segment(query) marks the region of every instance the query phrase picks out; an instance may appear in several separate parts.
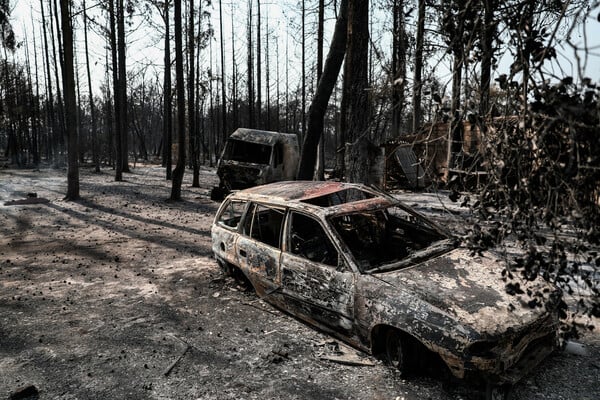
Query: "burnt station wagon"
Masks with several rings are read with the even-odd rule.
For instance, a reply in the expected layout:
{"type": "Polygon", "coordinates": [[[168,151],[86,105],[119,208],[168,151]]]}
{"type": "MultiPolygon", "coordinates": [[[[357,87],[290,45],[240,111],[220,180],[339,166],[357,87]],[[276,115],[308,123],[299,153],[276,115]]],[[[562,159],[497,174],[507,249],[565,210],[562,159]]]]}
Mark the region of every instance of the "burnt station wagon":
{"type": "Polygon", "coordinates": [[[403,371],[409,370],[426,355],[439,357],[456,378],[481,377],[493,387],[514,383],[556,347],[557,319],[556,306],[558,291],[539,282],[531,282],[521,288],[548,293],[546,306],[532,308],[520,305],[527,302],[526,295],[509,295],[500,274],[502,268],[490,253],[474,256],[466,249],[460,248],[450,233],[389,195],[362,185],[334,182],[298,182],[273,183],[236,192],[225,199],[217,213],[212,229],[212,245],[217,262],[231,274],[243,274],[263,299],[301,319],[371,354],[379,355],[403,371]]]}

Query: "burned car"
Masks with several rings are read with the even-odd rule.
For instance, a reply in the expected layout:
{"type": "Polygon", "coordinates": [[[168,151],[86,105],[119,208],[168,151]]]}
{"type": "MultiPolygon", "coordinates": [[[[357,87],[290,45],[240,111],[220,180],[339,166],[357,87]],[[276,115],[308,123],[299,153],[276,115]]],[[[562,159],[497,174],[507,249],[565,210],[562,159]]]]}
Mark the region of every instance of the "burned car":
{"type": "Polygon", "coordinates": [[[237,190],[277,181],[291,180],[295,179],[299,160],[299,152],[298,137],[294,134],[243,128],[237,128],[227,140],[217,166],[217,174],[220,180],[219,186],[213,188],[211,192],[211,199],[220,201],[233,190],[237,190]]]}
{"type": "Polygon", "coordinates": [[[213,250],[217,261],[224,270],[233,274],[243,274],[262,298],[289,313],[369,353],[381,356],[402,371],[410,370],[426,355],[441,359],[456,378],[479,377],[493,387],[514,383],[556,348],[557,340],[557,305],[560,295],[559,290],[539,281],[521,285],[523,291],[543,291],[548,294],[545,307],[532,308],[519,304],[526,301],[526,294],[514,296],[507,293],[501,277],[501,266],[491,254],[475,255],[460,246],[448,231],[386,193],[361,185],[336,182],[312,182],[298,181],[273,183],[236,192],[225,199],[218,211],[211,229],[213,250]]]}

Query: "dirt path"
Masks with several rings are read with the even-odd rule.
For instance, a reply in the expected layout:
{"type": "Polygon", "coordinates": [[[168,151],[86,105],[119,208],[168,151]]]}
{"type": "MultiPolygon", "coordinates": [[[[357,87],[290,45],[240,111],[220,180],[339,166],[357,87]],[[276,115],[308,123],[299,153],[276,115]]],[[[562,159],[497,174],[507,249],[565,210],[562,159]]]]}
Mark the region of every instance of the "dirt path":
{"type": "MultiPolygon", "coordinates": [[[[423,377],[406,380],[379,362],[372,366],[347,366],[322,358],[336,353],[336,342],[257,299],[255,295],[238,290],[233,282],[223,278],[210,254],[210,226],[217,204],[209,200],[209,190],[217,181],[213,170],[202,170],[202,188],[190,188],[191,174],[186,170],[182,203],[166,202],[171,187],[160,167],[144,166],[125,176],[127,182],[115,183],[111,171],[95,174],[83,169],[81,179],[83,201],[72,203],[61,200],[66,190],[65,171],[0,170],[0,399],[7,398],[21,388],[34,385],[41,399],[380,399],[477,399],[478,392],[460,385],[445,385],[435,379],[423,377]],[[10,201],[27,199],[28,192],[38,194],[26,204],[11,205],[10,201]]],[[[584,337],[589,353],[584,356],[558,352],[515,388],[515,399],[596,399],[600,380],[600,341],[597,335],[584,337]]]]}

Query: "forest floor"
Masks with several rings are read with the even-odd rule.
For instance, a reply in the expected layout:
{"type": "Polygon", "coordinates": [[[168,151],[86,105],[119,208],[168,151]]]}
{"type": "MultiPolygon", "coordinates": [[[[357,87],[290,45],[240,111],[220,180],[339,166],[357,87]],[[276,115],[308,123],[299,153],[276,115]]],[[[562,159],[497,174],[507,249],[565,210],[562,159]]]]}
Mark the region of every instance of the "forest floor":
{"type": "MultiPolygon", "coordinates": [[[[463,383],[445,383],[433,377],[406,378],[369,356],[356,354],[338,342],[264,303],[252,293],[243,291],[222,275],[211,253],[210,226],[218,205],[209,199],[210,188],[218,181],[213,168],[201,170],[202,188],[191,188],[191,171],[186,171],[182,193],[184,202],[169,202],[170,181],[165,180],[163,168],[149,165],[138,166],[124,176],[125,182],[115,182],[112,169],[96,174],[84,167],[81,171],[81,201],[65,202],[66,170],[30,170],[0,169],[0,399],[38,393],[30,398],[55,399],[478,399],[481,393],[463,383]],[[364,365],[346,365],[328,360],[343,350],[364,365]]],[[[586,353],[557,351],[514,387],[514,399],[597,399],[600,385],[600,336],[596,333],[581,337],[586,353]]]]}

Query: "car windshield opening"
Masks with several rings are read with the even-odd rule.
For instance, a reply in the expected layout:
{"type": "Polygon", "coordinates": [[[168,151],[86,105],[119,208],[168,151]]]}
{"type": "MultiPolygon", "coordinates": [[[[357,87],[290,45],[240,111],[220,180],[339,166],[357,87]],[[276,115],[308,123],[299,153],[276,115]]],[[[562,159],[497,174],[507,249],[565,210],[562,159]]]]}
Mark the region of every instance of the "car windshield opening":
{"type": "Polygon", "coordinates": [[[373,210],[341,215],[331,218],[331,223],[356,260],[362,272],[385,270],[400,268],[414,264],[403,260],[417,260],[422,261],[437,254],[448,246],[439,246],[440,241],[447,243],[448,237],[441,233],[426,219],[410,213],[399,207],[394,206],[386,209],[373,210]],[[427,251],[431,248],[436,251],[427,251]]]}
{"type": "Polygon", "coordinates": [[[235,139],[228,139],[226,147],[225,159],[234,161],[251,163],[268,165],[270,161],[272,149],[271,145],[243,141],[235,139]]]}

